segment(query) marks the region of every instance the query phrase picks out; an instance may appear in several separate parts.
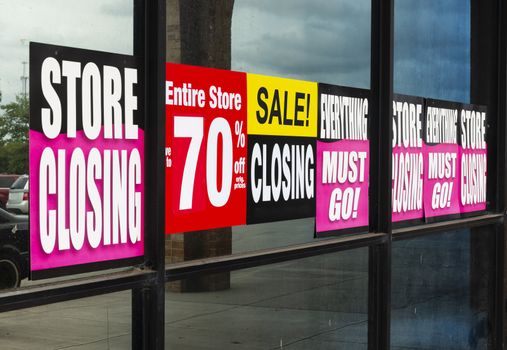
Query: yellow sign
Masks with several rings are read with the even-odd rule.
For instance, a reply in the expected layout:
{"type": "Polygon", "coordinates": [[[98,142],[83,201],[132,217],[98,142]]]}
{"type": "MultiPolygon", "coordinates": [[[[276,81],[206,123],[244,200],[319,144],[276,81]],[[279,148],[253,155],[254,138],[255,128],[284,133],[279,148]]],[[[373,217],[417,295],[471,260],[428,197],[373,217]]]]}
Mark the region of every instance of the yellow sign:
{"type": "Polygon", "coordinates": [[[318,92],[317,83],[252,74],[247,74],[248,113],[247,134],[258,135],[291,136],[317,137],[318,92]]]}

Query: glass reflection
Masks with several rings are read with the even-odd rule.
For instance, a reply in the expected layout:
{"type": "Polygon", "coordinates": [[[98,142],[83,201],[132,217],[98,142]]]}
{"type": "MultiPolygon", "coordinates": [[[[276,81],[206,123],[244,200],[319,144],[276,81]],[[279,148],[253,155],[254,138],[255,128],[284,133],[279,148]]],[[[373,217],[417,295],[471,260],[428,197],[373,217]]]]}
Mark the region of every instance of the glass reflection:
{"type": "Polygon", "coordinates": [[[491,327],[489,320],[488,295],[493,283],[491,254],[489,255],[492,234],[489,229],[473,230],[465,229],[457,231],[451,231],[420,238],[401,241],[393,243],[392,270],[392,311],[391,336],[393,349],[415,348],[428,349],[488,349],[491,327]],[[478,249],[476,245],[478,236],[485,245],[478,249]]]}
{"type": "Polygon", "coordinates": [[[232,22],[232,69],[241,71],[321,82],[354,87],[368,88],[370,84],[370,14],[371,2],[366,0],[351,1],[345,0],[320,0],[316,1],[294,0],[287,1],[251,0],[235,0],[232,22]]]}
{"type": "Polygon", "coordinates": [[[31,0],[21,2],[8,0],[0,2],[0,22],[2,26],[0,37],[0,122],[0,280],[0,289],[12,288],[26,285],[25,279],[28,275],[28,220],[29,196],[28,159],[29,82],[29,42],[33,41],[59,45],[128,54],[132,54],[133,46],[133,0],[116,0],[112,1],[92,0],[86,2],[62,0],[41,1],[31,0]]]}
{"type": "Polygon", "coordinates": [[[229,349],[234,347],[249,349],[341,349],[346,350],[367,349],[368,297],[368,248],[362,248],[357,250],[342,252],[260,267],[232,272],[230,289],[221,291],[184,293],[173,291],[166,291],[166,349],[229,349]]]}
{"type": "Polygon", "coordinates": [[[404,94],[462,102],[469,102],[470,78],[470,1],[456,0],[439,1],[397,0],[395,4],[394,53],[394,92],[404,94]]]}

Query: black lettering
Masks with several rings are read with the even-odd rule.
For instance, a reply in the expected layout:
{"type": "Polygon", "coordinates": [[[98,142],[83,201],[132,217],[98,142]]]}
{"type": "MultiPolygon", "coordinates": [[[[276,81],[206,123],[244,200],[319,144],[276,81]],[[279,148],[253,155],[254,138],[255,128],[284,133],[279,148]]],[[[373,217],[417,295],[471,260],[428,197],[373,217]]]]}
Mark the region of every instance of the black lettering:
{"type": "Polygon", "coordinates": [[[278,124],[282,125],[282,120],[280,106],[280,99],[278,90],[275,90],[274,93],[271,109],[269,119],[269,124],[272,124],[273,119],[275,116],[278,120],[278,124]]]}
{"type": "Polygon", "coordinates": [[[300,92],[296,92],[295,99],[295,114],[294,125],[299,126],[304,126],[304,121],[302,120],[298,120],[298,113],[304,111],[304,105],[300,105],[299,102],[299,100],[304,99],[306,99],[306,94],[300,92]]]}
{"type": "Polygon", "coordinates": [[[293,125],[292,119],[288,118],[287,115],[287,109],[288,95],[288,91],[285,91],[284,94],[284,117],[283,124],[286,125],[293,125]]]}
{"type": "Polygon", "coordinates": [[[264,124],[266,122],[267,118],[268,111],[267,110],[267,105],[265,101],[263,100],[262,96],[264,96],[264,100],[268,98],[268,92],[266,88],[265,87],[261,87],[258,91],[257,97],[258,105],[264,112],[263,116],[258,109],[256,113],[257,119],[260,124],[264,124]]]}

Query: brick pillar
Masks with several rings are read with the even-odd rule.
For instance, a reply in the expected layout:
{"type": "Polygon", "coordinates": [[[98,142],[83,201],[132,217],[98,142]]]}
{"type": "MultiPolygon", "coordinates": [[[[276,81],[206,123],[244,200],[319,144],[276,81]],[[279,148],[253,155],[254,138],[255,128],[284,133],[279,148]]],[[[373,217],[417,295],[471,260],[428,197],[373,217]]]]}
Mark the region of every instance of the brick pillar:
{"type": "MultiPolygon", "coordinates": [[[[223,229],[189,232],[182,234],[169,235],[166,240],[166,263],[173,263],[198,259],[227,255],[231,255],[232,245],[232,239],[231,228],[223,229]]],[[[194,278],[169,283],[167,289],[174,292],[189,292],[212,291],[222,290],[230,288],[230,273],[221,273],[211,274],[194,278]]]]}
{"type": "MultiPolygon", "coordinates": [[[[180,63],[225,69],[231,69],[231,28],[233,0],[186,1],[174,0],[166,0],[167,21],[166,38],[167,45],[166,60],[170,62],[180,63]]],[[[166,240],[166,263],[173,263],[232,254],[232,231],[230,227],[226,228],[169,235],[166,240]]],[[[206,275],[196,278],[173,282],[168,284],[168,290],[176,292],[192,292],[221,290],[230,288],[230,272],[206,275]]]]}
{"type": "Polygon", "coordinates": [[[168,62],[181,63],[181,43],[180,22],[180,18],[179,14],[180,10],[179,5],[179,0],[167,0],[166,3],[166,61],[168,62]]]}

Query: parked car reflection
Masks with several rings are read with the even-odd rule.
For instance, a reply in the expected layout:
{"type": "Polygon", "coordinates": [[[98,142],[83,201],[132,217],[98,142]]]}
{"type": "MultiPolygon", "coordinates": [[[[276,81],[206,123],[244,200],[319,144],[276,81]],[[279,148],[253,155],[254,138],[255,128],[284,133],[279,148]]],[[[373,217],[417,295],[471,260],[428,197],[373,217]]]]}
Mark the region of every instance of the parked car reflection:
{"type": "Polygon", "coordinates": [[[21,280],[28,277],[29,262],[28,243],[29,232],[27,215],[15,215],[0,208],[0,289],[6,289],[19,287],[21,280]]]}
{"type": "Polygon", "coordinates": [[[29,179],[28,175],[22,175],[14,182],[10,188],[8,201],[7,202],[6,207],[8,211],[18,214],[28,214],[29,206],[29,179]]]}
{"type": "Polygon", "coordinates": [[[20,175],[0,174],[0,208],[6,209],[6,204],[8,200],[10,189],[10,188],[14,182],[18,179],[20,175]]]}

